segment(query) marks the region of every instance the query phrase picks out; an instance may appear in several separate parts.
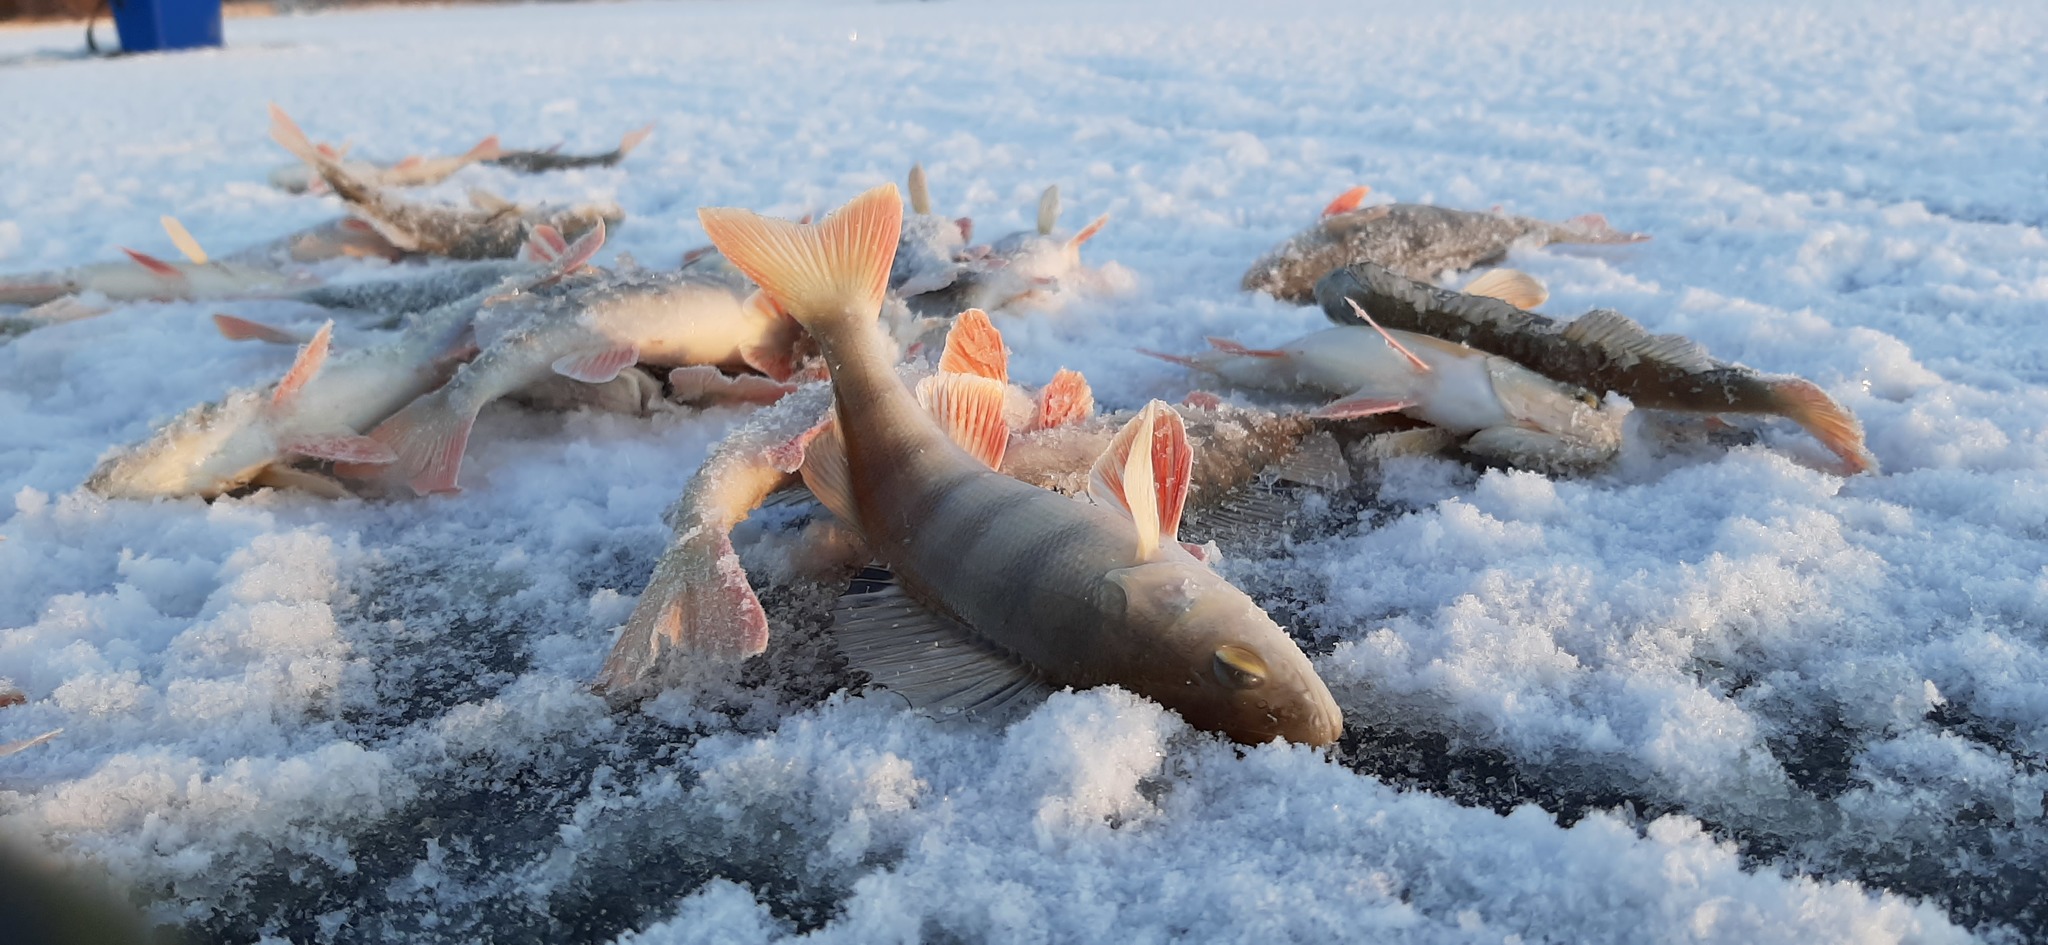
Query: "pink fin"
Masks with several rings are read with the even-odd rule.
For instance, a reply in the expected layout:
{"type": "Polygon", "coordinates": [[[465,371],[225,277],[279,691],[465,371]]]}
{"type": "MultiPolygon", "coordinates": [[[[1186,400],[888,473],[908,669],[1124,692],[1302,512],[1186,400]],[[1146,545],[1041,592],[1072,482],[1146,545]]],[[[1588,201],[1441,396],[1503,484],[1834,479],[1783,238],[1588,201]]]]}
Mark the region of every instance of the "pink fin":
{"type": "Polygon", "coordinates": [[[565,356],[556,360],[551,367],[557,374],[586,383],[606,383],[617,377],[620,372],[638,362],[639,354],[637,347],[627,345],[600,350],[565,356]]]}
{"type": "Polygon", "coordinates": [[[279,328],[223,313],[217,313],[212,318],[220,334],[226,339],[232,341],[248,341],[252,340],[278,344],[302,344],[309,340],[305,337],[279,328]]]}
{"type": "Polygon", "coordinates": [[[1311,413],[1310,416],[1319,419],[1353,419],[1404,410],[1418,405],[1417,401],[1366,397],[1348,397],[1331,403],[1311,413]]]}
{"type": "MultiPolygon", "coordinates": [[[[405,478],[417,494],[459,491],[457,480],[475,415],[455,411],[450,407],[445,389],[422,397],[381,424],[371,433],[371,437],[387,445],[397,457],[391,465],[392,472],[405,478]]],[[[351,475],[356,470],[337,470],[351,475]]]]}
{"type": "Polygon", "coordinates": [[[856,529],[860,528],[845,443],[836,420],[828,419],[800,438],[803,442],[800,473],[807,487],[840,521],[856,529]]]}
{"type": "Polygon", "coordinates": [[[973,224],[971,217],[961,217],[956,219],[955,223],[959,231],[963,242],[972,242],[973,224]]]}
{"type": "Polygon", "coordinates": [[[711,550],[710,574],[692,575],[672,600],[666,602],[656,619],[655,632],[670,644],[690,654],[721,659],[738,659],[757,654],[766,649],[770,631],[766,617],[727,534],[720,532],[711,550]]]}
{"type": "Polygon", "coordinates": [[[1195,358],[1168,354],[1144,348],[1136,348],[1137,352],[1144,355],[1198,370],[1207,370],[1210,368],[1195,358]]]}
{"type": "Polygon", "coordinates": [[[542,283],[558,281],[562,276],[572,273],[587,263],[603,246],[607,237],[605,223],[600,219],[593,228],[573,243],[569,244],[553,262],[556,271],[542,283]]]}
{"type": "Polygon", "coordinates": [[[491,160],[499,156],[501,152],[500,142],[498,136],[494,134],[485,138],[462,156],[467,159],[473,161],[491,160]]]}
{"type": "Polygon", "coordinates": [[[1183,404],[1203,411],[1214,411],[1220,409],[1224,404],[1223,398],[1211,392],[1198,390],[1191,392],[1183,398],[1183,404]]]}
{"type": "Polygon", "coordinates": [[[151,273],[160,277],[182,280],[186,278],[186,274],[175,266],[156,257],[135,250],[122,247],[122,251],[151,273]]]}
{"type": "Polygon", "coordinates": [[[1139,559],[1150,560],[1164,542],[1175,542],[1189,484],[1193,455],[1179,414],[1162,401],[1154,400],[1119,432],[1091,470],[1088,494],[1129,514],[1137,529],[1139,559]]]}
{"type": "Polygon", "coordinates": [[[387,444],[369,437],[350,434],[328,434],[324,435],[302,435],[285,438],[278,444],[285,451],[321,460],[359,465],[384,465],[396,461],[397,455],[387,444]]]}
{"type": "Polygon", "coordinates": [[[424,160],[422,156],[416,154],[405,157],[392,166],[392,170],[406,170],[421,165],[424,160]]]}
{"type": "Polygon", "coordinates": [[[548,224],[538,224],[530,230],[518,256],[523,261],[546,263],[555,263],[567,249],[569,245],[556,228],[548,224]]]}
{"type": "Polygon", "coordinates": [[[1252,349],[1232,340],[1216,337],[1208,337],[1204,339],[1215,349],[1224,353],[1233,355],[1260,358],[1285,358],[1291,356],[1286,351],[1274,349],[1252,349]]]}
{"type": "Polygon", "coordinates": [[[1328,217],[1350,212],[1357,209],[1363,200],[1370,192],[1370,187],[1361,185],[1348,190],[1331,201],[1321,212],[1321,217],[1328,217]]]}
{"type": "Polygon", "coordinates": [[[1083,421],[1094,414],[1095,404],[1090,386],[1080,372],[1062,368],[1037,395],[1035,415],[1026,428],[1026,432],[1056,428],[1083,421]]]}
{"type": "Polygon", "coordinates": [[[1382,337],[1390,347],[1405,357],[1418,372],[1427,373],[1433,370],[1430,366],[1397,340],[1389,331],[1378,324],[1359,304],[1356,300],[1347,297],[1346,301],[1360,317],[1382,337]]]}
{"type": "Polygon", "coordinates": [[[286,408],[305,385],[318,373],[329,352],[333,322],[329,319],[299,351],[293,364],[279,383],[273,395],[272,408],[286,408]]]}
{"type": "Polygon", "coordinates": [[[1110,219],[1109,214],[1103,214],[1097,218],[1068,240],[1067,247],[1077,249],[1098,234],[1110,219]]]}
{"type": "Polygon", "coordinates": [[[674,368],[668,376],[672,397],[679,402],[703,405],[745,403],[765,405],[773,403],[796,389],[795,385],[751,375],[728,376],[715,367],[703,365],[674,368]]]}
{"type": "Polygon", "coordinates": [[[971,308],[959,314],[947,334],[945,344],[938,366],[938,372],[974,375],[1001,381],[1008,381],[1007,354],[1002,337],[985,312],[977,308],[971,308]]]}
{"type": "Polygon", "coordinates": [[[956,445],[992,469],[1000,468],[1010,431],[1003,416],[1008,384],[993,378],[961,373],[942,373],[924,379],[917,385],[917,398],[956,445]]]}
{"type": "Polygon", "coordinates": [[[627,134],[622,137],[618,150],[621,157],[625,156],[642,144],[651,134],[655,126],[652,122],[627,134]]]}

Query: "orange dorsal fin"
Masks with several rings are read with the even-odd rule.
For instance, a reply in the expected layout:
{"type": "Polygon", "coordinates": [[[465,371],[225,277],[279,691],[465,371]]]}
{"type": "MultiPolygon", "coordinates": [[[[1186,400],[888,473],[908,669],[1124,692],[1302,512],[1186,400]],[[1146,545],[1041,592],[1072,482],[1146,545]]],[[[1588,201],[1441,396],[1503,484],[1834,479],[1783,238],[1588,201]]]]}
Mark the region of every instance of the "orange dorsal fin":
{"type": "Polygon", "coordinates": [[[968,309],[957,317],[947,335],[943,352],[937,368],[940,373],[967,374],[1007,382],[1007,356],[1002,337],[985,312],[979,309],[968,309]]]}
{"type": "Polygon", "coordinates": [[[485,161],[497,158],[501,152],[500,142],[498,136],[494,134],[483,139],[462,156],[465,160],[474,161],[485,161]]]}
{"type": "Polygon", "coordinates": [[[1386,343],[1405,358],[1420,373],[1426,373],[1432,370],[1430,366],[1405,346],[1390,332],[1379,324],[1354,300],[1347,298],[1346,300],[1360,317],[1381,336],[1386,343]]]}
{"type": "Polygon", "coordinates": [[[272,400],[273,408],[287,408],[308,382],[317,375],[329,353],[333,321],[329,319],[299,351],[292,365],[276,387],[272,400]]]}
{"type": "Polygon", "coordinates": [[[1009,431],[1003,415],[1007,384],[997,379],[969,374],[942,373],[923,379],[917,386],[916,397],[954,443],[992,469],[1000,467],[1006,448],[1009,431]]]}
{"type": "Polygon", "coordinates": [[[1035,413],[1025,432],[1057,428],[1076,423],[1093,415],[1095,407],[1091,389],[1085,378],[1080,372],[1062,368],[1037,395],[1035,413]]]}
{"type": "Polygon", "coordinates": [[[1139,560],[1150,561],[1162,545],[1177,542],[1177,531],[1187,493],[1193,457],[1180,415],[1162,401],[1154,400],[1120,431],[1092,468],[1088,490],[1090,497],[1126,513],[1136,525],[1139,560]]]}
{"type": "Polygon", "coordinates": [[[149,272],[157,276],[165,278],[180,279],[184,278],[185,274],[175,266],[156,257],[135,250],[122,247],[122,251],[149,272]]]}
{"type": "Polygon", "coordinates": [[[759,285],[785,311],[815,333],[820,327],[850,320],[866,325],[878,318],[901,230],[902,203],[894,184],[886,184],[861,194],[814,226],[792,223],[733,208],[702,208],[698,214],[708,236],[733,265],[759,285]]]}
{"type": "Polygon", "coordinates": [[[1350,212],[1358,208],[1363,200],[1370,192],[1370,187],[1361,185],[1350,189],[1339,195],[1323,208],[1321,216],[1326,218],[1350,212]]]}
{"type": "Polygon", "coordinates": [[[604,222],[600,219],[592,229],[574,242],[562,248],[558,256],[548,262],[552,272],[538,284],[542,285],[554,282],[584,266],[603,246],[607,236],[604,222]]]}
{"type": "Polygon", "coordinates": [[[271,135],[274,140],[296,156],[310,163],[330,162],[337,161],[338,157],[330,158],[320,152],[295,122],[273,101],[269,106],[269,112],[272,120],[271,135]]]}
{"type": "Polygon", "coordinates": [[[1068,240],[1067,247],[1077,250],[1090,239],[1097,235],[1110,219],[1109,214],[1103,214],[1097,218],[1068,240]]]}

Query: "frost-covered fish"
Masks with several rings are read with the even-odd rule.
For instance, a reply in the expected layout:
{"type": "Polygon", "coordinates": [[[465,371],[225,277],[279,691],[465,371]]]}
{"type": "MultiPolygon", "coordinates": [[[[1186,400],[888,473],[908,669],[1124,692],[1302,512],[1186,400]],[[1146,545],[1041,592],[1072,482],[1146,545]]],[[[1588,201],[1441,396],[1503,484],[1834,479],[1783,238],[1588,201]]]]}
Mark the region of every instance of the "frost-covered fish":
{"type": "MultiPolygon", "coordinates": [[[[503,156],[497,136],[488,136],[464,154],[451,156],[411,155],[389,164],[359,159],[350,159],[344,151],[323,143],[311,145],[322,156],[347,173],[350,178],[370,187],[393,188],[425,186],[438,183],[465,167],[481,161],[492,161],[503,156]]],[[[289,193],[318,192],[330,185],[318,171],[303,162],[277,166],[269,174],[270,184],[289,193]]]]}
{"type": "Polygon", "coordinates": [[[1775,415],[1793,420],[1839,457],[1845,474],[1877,471],[1877,460],[1866,450],[1861,422],[1812,382],[1795,376],[1767,374],[1712,358],[1698,343],[1677,335],[1653,335],[1631,319],[1611,310],[1596,310],[1564,323],[1493,298],[1439,290],[1371,263],[1359,263],[1329,273],[1316,285],[1315,298],[1328,318],[1341,324],[1363,324],[1362,310],[1382,325],[1465,344],[1510,359],[1550,378],[1602,392],[1611,391],[1627,396],[1637,407],[1694,412],[1775,415]]]}
{"type": "MultiPolygon", "coordinates": [[[[0,278],[0,304],[38,306],[70,296],[92,294],[113,302],[155,300],[162,301],[241,297],[281,293],[301,283],[275,266],[228,260],[212,260],[202,253],[190,254],[186,261],[172,262],[133,250],[123,249],[130,259],[0,278]]],[[[166,227],[175,227],[175,221],[165,216],[166,227]]]]}
{"type": "Polygon", "coordinates": [[[835,421],[807,445],[802,473],[812,492],[894,571],[894,582],[843,598],[835,613],[835,634],[856,664],[914,704],[950,711],[999,713],[1051,688],[1118,684],[1178,710],[1190,723],[1249,743],[1281,738],[1317,745],[1335,741],[1342,714],[1302,651],[1254,602],[1183,548],[1177,535],[1191,457],[1180,417],[1158,401],[1146,407],[1095,465],[1086,502],[1052,493],[997,473],[1009,435],[1001,415],[1008,385],[974,374],[941,372],[912,393],[895,373],[893,346],[876,326],[900,229],[901,201],[892,185],[865,193],[815,227],[770,220],[742,210],[704,209],[699,215],[714,243],[819,341],[835,392],[835,421]]]}
{"type": "Polygon", "coordinates": [[[650,124],[623,135],[618,147],[610,151],[591,155],[561,154],[559,145],[547,149],[500,151],[496,156],[486,159],[487,163],[522,173],[530,174],[585,167],[607,167],[616,165],[650,136],[654,126],[650,124]]]}
{"type": "Polygon", "coordinates": [[[316,170],[353,213],[400,251],[469,260],[511,258],[517,254],[530,229],[546,224],[574,241],[601,224],[616,226],[625,216],[616,205],[596,204],[564,208],[522,207],[482,191],[471,191],[472,208],[414,204],[359,179],[316,149],[289,117],[272,105],[272,137],[316,170]]]}
{"type": "Polygon", "coordinates": [[[675,368],[695,366],[757,372],[780,382],[795,373],[803,330],[759,293],[739,295],[726,286],[695,281],[681,274],[634,271],[585,280],[556,294],[521,299],[493,308],[479,330],[480,353],[445,385],[410,404],[377,427],[371,436],[393,448],[398,459],[384,472],[409,483],[420,494],[454,490],[470,430],[483,405],[556,375],[591,384],[607,383],[636,363],[675,368]]]}
{"type": "Polygon", "coordinates": [[[1359,207],[1367,189],[1360,187],[1343,194],[1326,207],[1317,223],[1256,261],[1241,280],[1244,290],[1265,292],[1284,301],[1307,304],[1314,300],[1315,282],[1333,269],[1359,262],[1376,263],[1417,281],[1433,281],[1447,272],[1461,271],[1501,260],[1515,244],[1590,243],[1628,243],[1648,240],[1648,236],[1614,230],[1600,214],[1586,214],[1560,224],[1498,212],[1471,212],[1426,205],[1393,204],[1359,207]]]}
{"type": "Polygon", "coordinates": [[[1110,218],[1104,213],[1078,232],[1067,236],[1055,233],[1061,204],[1056,184],[1041,193],[1036,229],[1009,234],[984,248],[963,250],[964,260],[955,278],[945,288],[905,299],[915,313],[943,317],[968,308],[997,310],[1046,302],[1063,291],[1092,290],[1099,279],[1081,260],[1081,247],[1100,232],[1110,218]]]}
{"type": "Polygon", "coordinates": [[[908,195],[912,212],[904,216],[898,248],[890,273],[890,290],[900,297],[912,297],[941,290],[952,284],[962,270],[961,258],[973,230],[969,218],[948,219],[933,213],[928,182],[922,165],[913,165],[908,178],[908,195]]]}
{"type": "Polygon", "coordinates": [[[441,382],[470,345],[470,319],[488,296],[516,290],[582,264],[603,240],[599,229],[560,258],[556,269],[535,275],[528,283],[505,284],[421,315],[397,340],[328,358],[331,322],[314,335],[279,383],[263,388],[243,388],[185,413],[142,443],[104,458],[85,484],[89,490],[114,498],[214,497],[249,484],[299,487],[334,496],[342,491],[335,481],[288,465],[299,457],[349,464],[383,464],[396,458],[387,446],[364,435],[370,428],[441,382]]]}

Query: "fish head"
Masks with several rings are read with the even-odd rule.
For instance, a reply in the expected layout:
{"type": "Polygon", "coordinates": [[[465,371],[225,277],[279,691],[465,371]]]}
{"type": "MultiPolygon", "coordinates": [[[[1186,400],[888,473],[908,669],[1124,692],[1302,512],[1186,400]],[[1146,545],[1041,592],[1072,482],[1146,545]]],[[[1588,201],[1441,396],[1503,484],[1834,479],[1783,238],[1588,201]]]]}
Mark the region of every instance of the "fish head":
{"type": "Polygon", "coordinates": [[[276,445],[265,417],[268,399],[253,391],[239,391],[219,402],[199,407],[160,430],[147,441],[103,459],[85,483],[87,490],[112,498],[145,498],[191,496],[213,497],[243,485],[276,458],[276,445]]]}
{"type": "Polygon", "coordinates": [[[1134,640],[1146,641],[1145,651],[1127,678],[1141,693],[1179,712],[1193,726],[1222,733],[1242,743],[1260,743],[1278,738],[1309,745],[1332,744],[1341,732],[1343,714],[1301,648],[1250,597],[1199,562],[1190,559],[1156,561],[1112,572],[1108,579],[1122,595],[1124,626],[1134,640]]]}

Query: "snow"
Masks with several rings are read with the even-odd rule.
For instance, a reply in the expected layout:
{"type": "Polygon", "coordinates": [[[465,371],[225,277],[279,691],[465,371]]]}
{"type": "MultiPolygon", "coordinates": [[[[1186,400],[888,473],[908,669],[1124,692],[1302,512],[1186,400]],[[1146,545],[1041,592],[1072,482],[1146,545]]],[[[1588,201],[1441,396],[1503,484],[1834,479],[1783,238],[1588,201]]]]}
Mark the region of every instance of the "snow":
{"type": "MultiPolygon", "coordinates": [[[[1338,749],[1231,748],[1116,690],[1061,695],[1007,730],[944,726],[902,711],[893,697],[849,695],[813,589],[768,594],[777,640],[740,683],[613,713],[585,688],[668,537],[659,515],[739,410],[633,417],[486,411],[457,497],[370,503],[267,492],[217,502],[111,503],[77,489],[98,456],[191,405],[282,374],[289,350],[220,341],[207,319],[220,308],[309,330],[324,316],[292,304],[139,304],[0,344],[0,673],[30,699],[0,710],[0,744],[64,728],[53,741],[0,759],[0,830],[16,842],[100,863],[163,919],[214,940],[765,942],[806,934],[830,941],[2003,941],[2046,935],[2048,750],[2048,259],[2048,10],[2031,3],[1603,4],[1254,5],[1205,0],[980,5],[771,2],[400,8],[228,22],[224,51],[81,62],[73,28],[1,31],[0,272],[171,251],[154,220],[170,212],[219,253],[331,217],[332,203],[270,191],[265,101],[366,154],[457,153],[494,130],[511,146],[601,150],[648,120],[657,134],[621,166],[526,178],[479,166],[424,192],[448,200],[481,186],[521,201],[617,200],[631,215],[612,245],[654,266],[703,241],[693,210],[710,203],[799,216],[925,163],[939,214],[973,216],[981,239],[1030,226],[1041,187],[1060,184],[1068,227],[1113,214],[1084,256],[1128,270],[1128,292],[999,321],[1024,379],[1080,368],[1111,407],[1186,392],[1186,373],[1131,349],[1195,350],[1208,333],[1273,344],[1321,327],[1321,314],[1238,293],[1243,267],[1357,182],[1386,198],[1564,217],[1596,211],[1653,243],[1520,251],[1510,261],[1549,283],[1553,315],[1607,306],[1763,370],[1804,374],[1860,414],[1885,474],[1845,481],[1812,469],[1824,452],[1786,424],[1746,447],[1629,448],[1611,471],[1573,480],[1397,459],[1364,509],[1337,508],[1281,548],[1226,548],[1226,572],[1295,627],[1347,712],[1338,749]]],[[[740,536],[751,567],[774,543],[769,522],[740,536]]]]}

